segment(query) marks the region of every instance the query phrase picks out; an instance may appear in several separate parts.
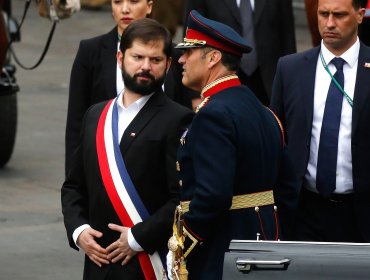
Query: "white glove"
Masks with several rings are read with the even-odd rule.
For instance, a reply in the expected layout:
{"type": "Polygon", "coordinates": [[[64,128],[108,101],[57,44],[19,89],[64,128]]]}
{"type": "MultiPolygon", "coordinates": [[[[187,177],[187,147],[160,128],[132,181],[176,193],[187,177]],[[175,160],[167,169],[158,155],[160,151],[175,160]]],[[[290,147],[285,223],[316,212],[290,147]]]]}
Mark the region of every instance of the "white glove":
{"type": "Polygon", "coordinates": [[[167,271],[168,277],[169,280],[173,280],[172,273],[172,266],[173,252],[169,250],[167,255],[166,258],[167,271]]]}

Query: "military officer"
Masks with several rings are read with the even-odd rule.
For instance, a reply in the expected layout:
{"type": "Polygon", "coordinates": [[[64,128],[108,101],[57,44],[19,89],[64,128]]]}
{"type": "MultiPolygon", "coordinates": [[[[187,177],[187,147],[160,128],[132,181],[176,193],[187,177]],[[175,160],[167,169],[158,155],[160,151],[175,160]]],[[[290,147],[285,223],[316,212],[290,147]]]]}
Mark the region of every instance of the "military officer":
{"type": "MultiPolygon", "coordinates": [[[[181,204],[182,220],[174,224],[174,235],[168,243],[173,253],[172,272],[183,275],[185,263],[189,279],[222,279],[222,274],[224,254],[228,247],[231,239],[254,239],[275,240],[279,238],[277,215],[279,211],[274,200],[273,188],[277,186],[283,150],[283,134],[278,120],[270,110],[262,105],[248,87],[241,85],[237,72],[242,54],[251,51],[251,47],[236,31],[225,25],[202,16],[195,9],[188,14],[187,31],[184,41],[175,47],[185,50],[179,61],[183,66],[183,85],[200,92],[203,100],[197,109],[197,113],[186,133],[183,134],[178,154],[178,168],[181,179],[179,183],[182,187],[181,204]],[[178,248],[182,249],[181,260],[178,255],[178,248]]],[[[295,194],[295,190],[284,189],[285,193],[295,194]]],[[[278,191],[274,196],[280,196],[278,191]]]]}

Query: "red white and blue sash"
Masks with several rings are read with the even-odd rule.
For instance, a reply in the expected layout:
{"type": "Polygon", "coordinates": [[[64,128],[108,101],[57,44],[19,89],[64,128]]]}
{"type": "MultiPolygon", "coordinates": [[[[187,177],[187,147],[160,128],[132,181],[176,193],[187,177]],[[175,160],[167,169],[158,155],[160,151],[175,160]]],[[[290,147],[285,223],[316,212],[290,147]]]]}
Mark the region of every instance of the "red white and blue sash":
{"type": "MultiPolygon", "coordinates": [[[[117,98],[109,101],[105,107],[99,119],[96,136],[96,143],[99,166],[103,182],[112,204],[123,225],[130,228],[134,225],[144,220],[150,216],[137,192],[131,179],[127,171],[120,149],[118,139],[118,121],[117,98]]],[[[151,255],[141,251],[138,255],[140,263],[142,269],[146,280],[162,279],[165,277],[163,264],[159,255],[157,252],[151,255]]]]}

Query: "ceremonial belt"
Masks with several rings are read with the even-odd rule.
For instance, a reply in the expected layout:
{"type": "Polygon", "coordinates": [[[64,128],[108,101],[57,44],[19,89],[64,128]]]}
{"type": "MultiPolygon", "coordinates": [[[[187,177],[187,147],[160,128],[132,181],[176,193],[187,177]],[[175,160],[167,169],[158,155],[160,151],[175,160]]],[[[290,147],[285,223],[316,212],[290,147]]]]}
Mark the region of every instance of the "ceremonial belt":
{"type": "MultiPolygon", "coordinates": [[[[229,210],[245,209],[255,207],[267,206],[268,205],[273,205],[274,203],[273,191],[269,189],[269,191],[258,192],[254,193],[241,195],[237,195],[233,196],[232,200],[232,204],[229,210]]],[[[189,211],[189,209],[190,201],[181,201],[180,204],[181,205],[181,209],[184,213],[189,211]]]]}

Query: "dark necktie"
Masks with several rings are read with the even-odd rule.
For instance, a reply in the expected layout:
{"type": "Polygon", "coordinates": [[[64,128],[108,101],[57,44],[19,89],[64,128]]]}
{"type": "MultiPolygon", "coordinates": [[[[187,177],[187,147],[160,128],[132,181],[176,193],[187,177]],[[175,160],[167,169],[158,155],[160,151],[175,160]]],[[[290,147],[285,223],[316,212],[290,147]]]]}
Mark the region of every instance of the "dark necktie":
{"type": "Polygon", "coordinates": [[[249,0],[241,0],[240,5],[240,12],[243,32],[242,36],[246,39],[253,49],[250,53],[243,55],[241,62],[241,68],[246,75],[250,76],[257,68],[258,63],[257,60],[257,51],[255,45],[254,27],[253,20],[253,11],[249,0]]]}
{"type": "MultiPolygon", "coordinates": [[[[343,99],[343,95],[333,81],[331,81],[325,105],[320,138],[317,167],[316,186],[320,194],[324,197],[329,197],[336,187],[336,170],[337,164],[338,142],[339,131],[343,99]]],[[[344,83],[343,64],[346,62],[341,58],[335,58],[330,62],[334,64],[337,69],[334,77],[343,89],[344,87],[344,83]]]]}

